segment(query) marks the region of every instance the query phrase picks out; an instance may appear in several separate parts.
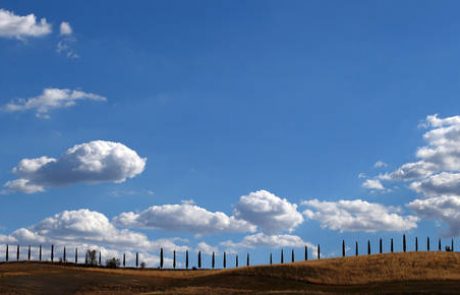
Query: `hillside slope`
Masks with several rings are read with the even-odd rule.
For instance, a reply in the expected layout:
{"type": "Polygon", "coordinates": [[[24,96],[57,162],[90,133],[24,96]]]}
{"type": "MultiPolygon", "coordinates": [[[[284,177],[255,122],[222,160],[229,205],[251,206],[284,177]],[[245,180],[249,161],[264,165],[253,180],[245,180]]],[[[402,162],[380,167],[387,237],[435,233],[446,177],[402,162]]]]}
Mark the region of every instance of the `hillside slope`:
{"type": "Polygon", "coordinates": [[[0,294],[259,294],[273,293],[280,294],[317,294],[346,293],[367,294],[372,292],[385,293],[458,293],[460,286],[460,253],[430,252],[420,252],[418,253],[401,253],[316,260],[280,265],[246,267],[237,269],[221,270],[184,271],[120,269],[116,270],[80,267],[43,263],[18,263],[0,264],[0,294]]]}

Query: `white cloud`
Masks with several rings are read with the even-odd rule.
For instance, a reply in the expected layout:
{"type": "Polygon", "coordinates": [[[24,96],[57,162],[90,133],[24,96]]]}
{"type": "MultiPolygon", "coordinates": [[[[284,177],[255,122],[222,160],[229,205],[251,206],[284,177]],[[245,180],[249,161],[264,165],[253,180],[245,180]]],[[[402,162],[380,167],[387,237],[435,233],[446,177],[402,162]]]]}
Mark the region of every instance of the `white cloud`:
{"type": "MultiPolygon", "coordinates": [[[[141,261],[145,261],[151,265],[159,262],[158,255],[160,248],[164,248],[169,254],[172,250],[183,251],[189,248],[184,245],[179,245],[174,242],[180,239],[170,239],[150,240],[145,234],[124,229],[119,229],[114,226],[104,214],[86,209],[75,210],[64,211],[44,219],[38,223],[27,228],[21,228],[8,235],[0,235],[0,243],[19,244],[23,246],[30,245],[34,247],[35,254],[39,245],[43,245],[45,259],[49,259],[49,246],[53,243],[56,247],[56,257],[60,256],[57,254],[65,245],[68,250],[78,247],[80,250],[80,257],[83,258],[85,249],[95,249],[102,252],[104,259],[112,257],[121,257],[123,253],[127,253],[127,259],[131,261],[132,266],[136,251],[141,252],[141,261]]],[[[74,253],[69,252],[69,258],[74,253]]]]}
{"type": "Polygon", "coordinates": [[[308,242],[304,241],[300,237],[295,235],[283,234],[269,235],[262,233],[256,233],[258,234],[249,235],[243,238],[240,242],[226,241],[221,243],[222,246],[228,249],[233,250],[248,248],[267,247],[273,248],[290,247],[297,248],[307,246],[311,248],[315,247],[314,245],[308,242]]]}
{"type": "Polygon", "coordinates": [[[72,35],[73,31],[72,28],[68,22],[61,22],[60,27],[60,35],[63,36],[67,36],[72,35]]]}
{"type": "Polygon", "coordinates": [[[322,228],[326,228],[342,232],[347,231],[362,231],[366,232],[385,231],[406,231],[417,227],[418,218],[414,216],[401,216],[395,208],[386,207],[380,204],[367,202],[362,200],[341,200],[334,202],[321,201],[315,199],[302,202],[302,205],[310,207],[303,212],[307,218],[318,221],[322,228]]]}
{"type": "Polygon", "coordinates": [[[31,14],[24,16],[15,15],[13,12],[2,9],[0,9],[0,37],[23,39],[29,37],[38,37],[46,35],[51,33],[52,29],[50,24],[43,18],[38,21],[35,15],[31,14]]]}
{"type": "Polygon", "coordinates": [[[380,160],[376,162],[375,161],[374,168],[384,168],[388,166],[388,164],[380,160]]]}
{"type": "Polygon", "coordinates": [[[186,231],[198,234],[205,234],[219,232],[251,232],[255,231],[256,227],[248,222],[229,216],[222,212],[211,212],[194,204],[188,203],[180,204],[168,204],[151,207],[139,213],[131,212],[124,212],[114,219],[117,224],[129,227],[137,227],[178,231],[186,231]]]}
{"type": "Polygon", "coordinates": [[[44,191],[47,187],[51,187],[81,183],[90,183],[111,182],[120,183],[143,172],[146,163],[146,159],[140,157],[135,151],[120,143],[99,140],[77,145],[67,150],[60,158],[41,157],[32,159],[22,159],[17,166],[13,168],[13,173],[18,176],[18,180],[8,181],[4,186],[7,191],[16,192],[32,193],[44,191]]]}
{"type": "Polygon", "coordinates": [[[363,182],[362,187],[363,187],[370,190],[376,190],[378,191],[385,190],[385,188],[382,184],[378,179],[368,179],[363,182]]]}
{"type": "Polygon", "coordinates": [[[268,233],[291,232],[299,225],[303,222],[303,217],[297,210],[297,205],[290,203],[287,199],[283,199],[265,190],[261,190],[245,195],[241,196],[239,201],[236,206],[234,214],[237,218],[243,219],[257,226],[259,230],[268,233]]]}
{"type": "Polygon", "coordinates": [[[75,90],[54,88],[45,88],[42,94],[38,96],[25,99],[20,99],[9,103],[4,106],[2,110],[9,112],[17,112],[33,110],[36,112],[36,116],[40,118],[49,118],[49,111],[56,109],[67,108],[75,106],[77,102],[82,100],[101,101],[106,101],[106,97],[97,94],[84,92],[79,90],[75,90]]]}
{"type": "Polygon", "coordinates": [[[217,254],[219,252],[217,247],[212,246],[208,244],[205,242],[199,242],[196,248],[197,253],[199,251],[200,251],[204,254],[208,255],[212,255],[213,252],[217,254]]]}
{"type": "Polygon", "coordinates": [[[438,196],[426,199],[417,199],[408,204],[408,207],[415,211],[418,215],[424,218],[433,219],[437,220],[442,221],[447,224],[449,228],[447,233],[449,236],[456,235],[460,235],[460,196],[450,196],[445,195],[441,196],[438,196]]]}

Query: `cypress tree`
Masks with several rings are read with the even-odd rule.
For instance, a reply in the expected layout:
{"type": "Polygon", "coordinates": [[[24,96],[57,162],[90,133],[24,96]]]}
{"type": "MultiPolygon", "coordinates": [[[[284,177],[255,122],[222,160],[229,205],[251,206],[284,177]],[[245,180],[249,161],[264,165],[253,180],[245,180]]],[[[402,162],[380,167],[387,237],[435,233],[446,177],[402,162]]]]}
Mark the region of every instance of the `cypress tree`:
{"type": "Polygon", "coordinates": [[[284,264],[284,251],[285,250],[281,249],[280,263],[283,264],[284,264]]]}
{"type": "Polygon", "coordinates": [[[392,254],[394,251],[394,242],[392,237],[391,239],[391,243],[390,248],[392,254]]]}
{"type": "Polygon", "coordinates": [[[212,269],[216,268],[215,267],[215,254],[216,253],[212,252],[212,269]]]}
{"type": "Polygon", "coordinates": [[[126,267],[126,255],[127,254],[123,253],[123,267],[126,267]]]}
{"type": "Polygon", "coordinates": [[[78,264],[78,248],[75,248],[75,264],[78,264]]]}
{"type": "Polygon", "coordinates": [[[371,255],[371,244],[369,239],[368,242],[368,255],[371,255]]]}
{"type": "Polygon", "coordinates": [[[18,262],[20,258],[20,247],[21,246],[17,245],[17,255],[16,256],[18,262]]]}
{"type": "Polygon", "coordinates": [[[415,240],[415,251],[418,252],[418,237],[416,237],[415,240]]]}
{"type": "Polygon", "coordinates": [[[173,269],[176,269],[176,252],[177,251],[173,250],[173,269]]]}
{"type": "Polygon", "coordinates": [[[320,259],[320,246],[318,243],[317,252],[317,259],[320,259]]]}
{"type": "Polygon", "coordinates": [[[29,245],[28,248],[28,261],[32,260],[31,259],[31,245],[29,245]]]}
{"type": "Polygon", "coordinates": [[[343,239],[342,244],[342,257],[345,257],[346,253],[345,252],[345,242],[343,239]]]}
{"type": "Polygon", "coordinates": [[[272,253],[270,251],[269,264],[272,265],[273,263],[272,253]]]}
{"type": "Polygon", "coordinates": [[[201,255],[201,251],[199,251],[198,254],[198,268],[200,268],[201,270],[202,266],[201,255]]]}
{"type": "Polygon", "coordinates": [[[102,266],[102,260],[101,251],[99,251],[99,259],[98,263],[99,261],[99,266],[102,266]]]}
{"type": "Polygon", "coordinates": [[[382,254],[383,252],[383,242],[381,237],[379,240],[379,253],[382,254]]]}
{"type": "Polygon", "coordinates": [[[226,266],[226,253],[224,250],[223,257],[223,267],[225,270],[226,266]]]}
{"type": "Polygon", "coordinates": [[[5,259],[7,263],[9,260],[9,246],[7,243],[6,248],[5,259]]]}
{"type": "Polygon", "coordinates": [[[136,252],[136,261],[135,259],[136,268],[139,267],[139,254],[140,253],[136,252]]]}
{"type": "Polygon", "coordinates": [[[404,233],[403,238],[403,252],[406,252],[406,236],[404,233]]]}
{"type": "Polygon", "coordinates": [[[356,241],[355,244],[355,255],[358,256],[359,254],[358,241],[356,241]]]}
{"type": "Polygon", "coordinates": [[[250,258],[249,253],[247,253],[246,262],[246,266],[250,266],[250,258]]]}
{"type": "Polygon", "coordinates": [[[39,260],[41,263],[42,259],[42,245],[40,245],[39,248],[39,260]]]}
{"type": "Polygon", "coordinates": [[[164,255],[163,248],[161,248],[160,251],[160,266],[161,270],[163,268],[164,260],[164,255]]]}
{"type": "Polygon", "coordinates": [[[295,256],[294,249],[292,249],[291,252],[291,262],[294,263],[295,261],[295,256]]]}
{"type": "Polygon", "coordinates": [[[430,251],[430,239],[431,238],[427,237],[427,251],[430,251]]]}
{"type": "Polygon", "coordinates": [[[304,250],[304,260],[307,261],[308,259],[308,247],[309,246],[305,245],[304,250]]]}
{"type": "Polygon", "coordinates": [[[51,262],[54,262],[54,245],[51,245],[51,262]]]}
{"type": "Polygon", "coordinates": [[[452,238],[451,243],[451,251],[454,252],[454,238],[452,238]]]}
{"type": "Polygon", "coordinates": [[[236,268],[240,267],[239,266],[239,261],[238,254],[236,254],[235,265],[236,268]]]}
{"type": "Polygon", "coordinates": [[[438,242],[438,251],[442,251],[441,239],[439,239],[438,242]]]}
{"type": "Polygon", "coordinates": [[[186,251],[186,269],[190,268],[189,267],[189,254],[187,249],[186,251]]]}
{"type": "Polygon", "coordinates": [[[66,247],[64,247],[63,254],[63,262],[66,263],[66,247]]]}

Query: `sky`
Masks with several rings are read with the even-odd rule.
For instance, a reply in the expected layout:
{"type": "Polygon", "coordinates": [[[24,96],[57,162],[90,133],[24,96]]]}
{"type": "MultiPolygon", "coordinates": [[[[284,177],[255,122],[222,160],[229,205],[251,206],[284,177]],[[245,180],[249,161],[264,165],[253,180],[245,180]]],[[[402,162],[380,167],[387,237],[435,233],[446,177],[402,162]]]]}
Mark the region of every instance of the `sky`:
{"type": "Polygon", "coordinates": [[[92,1],[88,3],[72,1],[0,1],[0,253],[4,253],[6,244],[57,246],[60,252],[64,246],[100,250],[106,258],[127,253],[130,264],[138,251],[148,266],[157,266],[160,247],[165,248],[168,264],[174,249],[183,256],[184,250],[205,252],[205,267],[209,266],[209,255],[215,251],[220,258],[225,250],[230,256],[251,254],[252,263],[267,263],[270,252],[295,250],[297,260],[302,258],[305,244],[312,258],[319,243],[322,257],[340,256],[342,240],[347,242],[347,254],[353,253],[356,240],[364,253],[368,239],[375,245],[383,237],[386,250],[392,237],[399,252],[403,234],[407,234],[410,249],[416,237],[448,240],[460,234],[460,116],[458,94],[460,90],[460,21],[457,14],[460,4],[456,1],[174,1],[92,1]]]}

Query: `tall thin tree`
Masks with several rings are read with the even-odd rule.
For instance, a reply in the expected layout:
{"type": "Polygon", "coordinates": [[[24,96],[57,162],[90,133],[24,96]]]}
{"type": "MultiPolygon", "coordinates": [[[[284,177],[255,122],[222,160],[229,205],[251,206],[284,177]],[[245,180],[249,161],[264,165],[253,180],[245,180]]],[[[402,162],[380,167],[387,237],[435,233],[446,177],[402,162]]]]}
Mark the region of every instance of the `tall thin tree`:
{"type": "Polygon", "coordinates": [[[51,262],[54,262],[54,245],[51,245],[51,262]]]}
{"type": "Polygon", "coordinates": [[[176,269],[176,250],[173,250],[173,269],[176,269]]]}
{"type": "Polygon", "coordinates": [[[272,265],[273,263],[273,259],[271,251],[270,253],[269,260],[269,264],[272,265]]]}
{"type": "Polygon", "coordinates": [[[431,238],[427,237],[427,251],[430,251],[430,239],[431,238]]]}
{"type": "Polygon", "coordinates": [[[383,241],[381,237],[379,240],[379,253],[382,254],[383,252],[383,241]]]}
{"type": "Polygon", "coordinates": [[[238,268],[239,266],[239,259],[238,254],[236,254],[235,261],[235,267],[238,268]]]}
{"type": "Polygon", "coordinates": [[[42,245],[39,245],[39,260],[41,263],[42,259],[42,245]]]}
{"type": "Polygon", "coordinates": [[[139,266],[139,254],[140,253],[136,252],[136,258],[135,263],[137,269],[139,266]]]}
{"type": "Polygon", "coordinates": [[[292,249],[291,252],[291,262],[294,263],[295,261],[295,256],[294,249],[292,249]]]}
{"type": "Polygon", "coordinates": [[[418,244],[418,237],[415,237],[415,251],[418,252],[418,247],[419,249],[418,244]]]}
{"type": "Polygon", "coordinates": [[[355,255],[358,256],[359,254],[358,241],[355,241],[355,255]]]}
{"type": "Polygon", "coordinates": [[[164,264],[164,252],[162,247],[160,250],[160,269],[162,269],[164,264]]]}
{"type": "Polygon", "coordinates": [[[309,246],[305,245],[304,250],[304,260],[307,261],[308,259],[308,247],[309,246]]]}
{"type": "Polygon", "coordinates": [[[200,268],[201,270],[202,266],[201,255],[201,251],[199,251],[198,254],[198,268],[200,268]]]}
{"type": "Polygon", "coordinates": [[[190,268],[189,267],[189,253],[187,249],[186,252],[186,259],[185,263],[186,265],[186,269],[190,268]]]}
{"type": "Polygon", "coordinates": [[[284,251],[281,247],[280,261],[281,264],[284,264],[284,251]]]}
{"type": "Polygon", "coordinates": [[[225,270],[226,266],[226,253],[224,250],[223,257],[223,267],[225,270]]]}
{"type": "Polygon", "coordinates": [[[17,245],[17,251],[16,260],[19,261],[20,257],[20,247],[21,246],[17,245]]]}
{"type": "Polygon", "coordinates": [[[346,253],[345,252],[345,242],[346,241],[342,240],[342,257],[345,257],[346,253]]]}
{"type": "Polygon", "coordinates": [[[28,248],[28,261],[32,260],[31,259],[31,245],[29,245],[28,248]]]}
{"type": "Polygon", "coordinates": [[[126,267],[126,255],[127,254],[123,253],[123,267],[126,267]]]}
{"type": "Polygon", "coordinates": [[[78,248],[75,248],[75,264],[78,264],[78,248]]]}
{"type": "Polygon", "coordinates": [[[321,255],[320,251],[321,252],[320,248],[320,244],[318,244],[317,249],[317,259],[320,259],[321,257],[320,253],[321,255]]]}
{"type": "Polygon", "coordinates": [[[212,265],[212,269],[216,268],[215,267],[215,252],[212,252],[212,263],[211,261],[212,265]]]}
{"type": "Polygon", "coordinates": [[[438,251],[442,251],[442,247],[441,240],[440,238],[438,241],[438,251]]]}
{"type": "Polygon", "coordinates": [[[403,252],[406,252],[406,236],[407,235],[403,234],[403,252]]]}
{"type": "Polygon", "coordinates": [[[392,254],[394,251],[394,242],[393,238],[391,238],[390,243],[390,250],[392,254]]]}
{"type": "Polygon", "coordinates": [[[66,247],[64,247],[63,252],[63,263],[66,263],[66,247]]]}
{"type": "Polygon", "coordinates": [[[370,240],[368,240],[368,244],[366,245],[368,245],[367,250],[368,248],[368,255],[371,255],[371,245],[370,240]]]}
{"type": "Polygon", "coordinates": [[[7,243],[6,247],[5,260],[7,263],[9,260],[9,246],[7,243]]]}
{"type": "Polygon", "coordinates": [[[454,238],[452,238],[451,241],[451,251],[454,252],[454,238]]]}
{"type": "Polygon", "coordinates": [[[250,266],[250,257],[249,253],[247,253],[246,262],[246,266],[250,266]]]}

